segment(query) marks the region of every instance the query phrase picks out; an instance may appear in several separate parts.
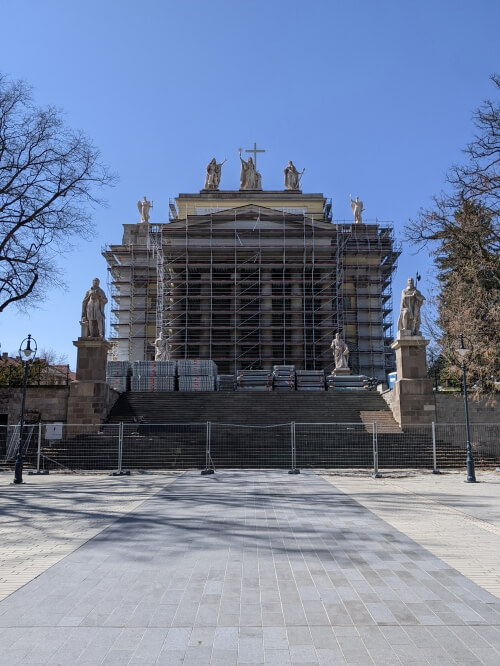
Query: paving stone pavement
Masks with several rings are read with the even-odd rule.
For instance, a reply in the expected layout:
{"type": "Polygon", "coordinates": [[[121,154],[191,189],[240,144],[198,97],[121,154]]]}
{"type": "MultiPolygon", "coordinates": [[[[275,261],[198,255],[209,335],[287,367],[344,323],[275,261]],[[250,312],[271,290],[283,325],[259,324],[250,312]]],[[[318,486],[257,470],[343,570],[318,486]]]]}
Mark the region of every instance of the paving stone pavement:
{"type": "Polygon", "coordinates": [[[381,664],[500,664],[500,600],[479,586],[336,487],[311,471],[292,477],[281,471],[227,471],[206,477],[191,471],[176,479],[0,603],[0,664],[90,665],[103,664],[154,664],[216,666],[235,664],[381,664]]]}
{"type": "Polygon", "coordinates": [[[12,484],[13,474],[5,471],[0,476],[0,600],[12,593],[96,535],[125,513],[135,508],[147,498],[175,479],[178,473],[142,474],[129,477],[111,477],[107,475],[71,475],[25,476],[25,482],[21,487],[12,484]]]}
{"type": "Polygon", "coordinates": [[[376,480],[358,473],[350,475],[328,472],[324,473],[325,478],[371,511],[408,536],[469,578],[500,598],[500,471],[480,470],[476,472],[478,483],[465,484],[465,469],[451,471],[438,475],[420,470],[416,472],[392,472],[376,480]]]}

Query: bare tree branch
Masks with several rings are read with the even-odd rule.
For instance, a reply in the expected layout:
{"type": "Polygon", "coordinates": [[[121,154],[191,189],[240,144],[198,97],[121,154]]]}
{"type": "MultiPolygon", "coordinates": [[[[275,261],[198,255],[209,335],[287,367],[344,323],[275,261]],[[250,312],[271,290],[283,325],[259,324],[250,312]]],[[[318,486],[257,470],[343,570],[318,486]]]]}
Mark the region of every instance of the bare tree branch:
{"type": "Polygon", "coordinates": [[[0,312],[13,303],[20,305],[42,299],[47,287],[62,284],[54,262],[54,252],[71,247],[71,239],[91,237],[93,227],[88,205],[103,205],[103,201],[95,193],[103,187],[112,185],[116,178],[101,161],[99,152],[83,133],[71,130],[65,127],[58,111],[52,107],[40,108],[33,103],[30,87],[19,81],[11,82],[0,74],[0,312]]]}
{"type": "MultiPolygon", "coordinates": [[[[494,390],[494,381],[500,376],[500,103],[488,100],[474,113],[475,136],[464,152],[467,157],[465,164],[452,166],[447,178],[448,190],[433,198],[433,207],[420,211],[418,218],[406,227],[406,239],[429,250],[436,266],[439,291],[437,295],[438,329],[440,333],[436,339],[441,347],[445,363],[444,372],[448,378],[459,377],[460,368],[454,350],[461,332],[467,335],[471,348],[468,366],[473,377],[482,391],[494,390]]],[[[500,92],[500,76],[495,74],[492,78],[496,90],[500,92]]]]}

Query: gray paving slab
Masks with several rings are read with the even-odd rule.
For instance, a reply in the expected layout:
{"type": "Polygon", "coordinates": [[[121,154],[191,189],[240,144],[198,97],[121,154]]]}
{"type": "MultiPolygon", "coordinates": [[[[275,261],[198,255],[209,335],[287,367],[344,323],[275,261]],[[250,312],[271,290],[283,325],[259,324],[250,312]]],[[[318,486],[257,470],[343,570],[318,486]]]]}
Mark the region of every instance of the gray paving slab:
{"type": "Polygon", "coordinates": [[[211,666],[241,664],[500,664],[500,599],[486,591],[328,481],[310,471],[291,477],[283,471],[227,471],[206,477],[192,471],[166,483],[133,508],[34,579],[0,602],[0,664],[15,666],[19,664],[124,664],[171,664],[211,666]]]}

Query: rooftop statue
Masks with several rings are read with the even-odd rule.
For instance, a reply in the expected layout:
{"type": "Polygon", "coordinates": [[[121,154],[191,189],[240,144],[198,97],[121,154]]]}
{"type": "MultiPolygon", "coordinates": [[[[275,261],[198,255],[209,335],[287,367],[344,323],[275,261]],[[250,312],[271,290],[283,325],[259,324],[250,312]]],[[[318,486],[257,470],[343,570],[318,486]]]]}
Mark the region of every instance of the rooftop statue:
{"type": "Polygon", "coordinates": [[[241,165],[240,176],[240,190],[257,190],[262,189],[261,180],[261,174],[256,169],[255,163],[253,161],[251,155],[246,162],[241,156],[241,148],[239,153],[241,165]]]}
{"type": "Polygon", "coordinates": [[[299,173],[291,160],[290,160],[284,170],[284,182],[286,190],[300,190],[300,178],[306,169],[304,169],[299,173]]]}
{"type": "Polygon", "coordinates": [[[153,206],[153,202],[148,201],[144,195],[143,201],[139,200],[137,203],[137,206],[140,213],[141,219],[141,223],[149,223],[149,211],[153,206]]]}
{"type": "Polygon", "coordinates": [[[354,201],[350,196],[350,202],[351,207],[354,217],[354,222],[361,224],[362,222],[362,211],[364,210],[363,206],[363,202],[359,200],[358,195],[354,201]]]}
{"type": "Polygon", "coordinates": [[[206,167],[206,176],[204,188],[206,190],[218,190],[220,182],[221,176],[221,171],[223,164],[227,161],[226,159],[221,163],[217,163],[215,157],[214,157],[206,167]]]}
{"type": "Polygon", "coordinates": [[[421,335],[420,328],[421,319],[420,314],[420,310],[425,298],[415,286],[413,278],[408,278],[407,287],[402,290],[400,313],[397,326],[398,330],[402,335],[413,336],[421,335]]]}

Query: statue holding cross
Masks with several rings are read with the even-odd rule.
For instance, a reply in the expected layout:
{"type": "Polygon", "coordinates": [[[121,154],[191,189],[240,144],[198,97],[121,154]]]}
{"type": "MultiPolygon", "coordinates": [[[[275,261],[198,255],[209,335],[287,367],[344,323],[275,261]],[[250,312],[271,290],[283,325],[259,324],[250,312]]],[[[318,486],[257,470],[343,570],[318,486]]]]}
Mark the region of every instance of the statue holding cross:
{"type": "Polygon", "coordinates": [[[257,153],[266,151],[262,149],[257,149],[255,141],[253,149],[244,150],[245,152],[254,154],[254,161],[250,155],[247,161],[244,160],[241,155],[243,149],[239,148],[239,155],[241,164],[240,179],[240,190],[262,190],[261,175],[257,170],[257,153]]]}

